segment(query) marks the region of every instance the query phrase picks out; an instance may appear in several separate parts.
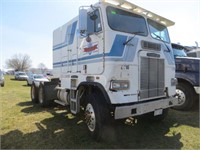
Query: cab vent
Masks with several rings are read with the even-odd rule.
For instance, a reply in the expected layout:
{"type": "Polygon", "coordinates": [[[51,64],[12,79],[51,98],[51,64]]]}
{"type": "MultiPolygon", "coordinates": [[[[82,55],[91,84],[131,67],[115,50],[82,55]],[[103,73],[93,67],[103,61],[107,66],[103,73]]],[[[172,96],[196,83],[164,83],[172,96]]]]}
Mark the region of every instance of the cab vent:
{"type": "Polygon", "coordinates": [[[159,51],[161,50],[161,45],[156,43],[149,42],[145,41],[141,41],[141,47],[144,49],[154,50],[159,51]]]}

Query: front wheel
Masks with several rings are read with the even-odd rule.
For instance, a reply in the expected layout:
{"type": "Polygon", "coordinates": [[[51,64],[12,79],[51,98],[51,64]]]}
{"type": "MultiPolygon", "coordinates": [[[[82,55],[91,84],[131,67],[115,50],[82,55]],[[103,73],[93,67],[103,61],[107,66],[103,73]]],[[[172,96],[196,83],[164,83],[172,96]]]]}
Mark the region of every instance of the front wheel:
{"type": "Polygon", "coordinates": [[[100,97],[98,95],[94,94],[89,94],[91,95],[86,96],[86,100],[85,111],[85,121],[90,135],[96,140],[100,140],[102,136],[103,128],[106,124],[107,126],[109,116],[109,112],[105,105],[106,104],[100,103],[100,97]]]}

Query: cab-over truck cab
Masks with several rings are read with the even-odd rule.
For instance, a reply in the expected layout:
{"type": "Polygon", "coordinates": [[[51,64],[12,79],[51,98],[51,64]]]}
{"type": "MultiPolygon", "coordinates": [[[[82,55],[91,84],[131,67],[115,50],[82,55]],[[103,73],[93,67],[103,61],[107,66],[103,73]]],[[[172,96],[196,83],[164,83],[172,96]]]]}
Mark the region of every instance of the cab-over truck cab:
{"type": "Polygon", "coordinates": [[[108,123],[111,117],[115,119],[121,119],[133,116],[138,116],[150,113],[156,118],[163,118],[166,114],[169,107],[176,106],[178,102],[174,95],[176,84],[174,59],[167,27],[175,23],[169,20],[138,6],[123,0],[100,0],[99,2],[88,7],[80,7],[79,11],[79,15],[64,25],[55,30],[53,34],[53,64],[54,74],[58,80],[53,80],[52,82],[40,85],[37,93],[33,83],[32,90],[32,94],[34,103],[38,96],[33,94],[38,93],[39,103],[44,106],[48,104],[48,101],[54,100],[55,102],[65,106],[68,105],[73,114],[79,113],[83,109],[85,116],[85,120],[90,134],[97,139],[101,136],[103,126],[108,123]],[[51,95],[49,96],[49,90],[51,95]]]}

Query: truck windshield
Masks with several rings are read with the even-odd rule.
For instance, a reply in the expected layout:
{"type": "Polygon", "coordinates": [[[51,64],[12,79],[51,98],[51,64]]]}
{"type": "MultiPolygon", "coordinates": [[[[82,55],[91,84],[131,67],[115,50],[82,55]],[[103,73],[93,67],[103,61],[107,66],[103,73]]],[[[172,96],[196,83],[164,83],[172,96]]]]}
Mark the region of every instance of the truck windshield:
{"type": "Polygon", "coordinates": [[[161,40],[168,43],[170,42],[168,31],[166,27],[161,24],[158,23],[150,19],[147,19],[149,25],[150,31],[151,36],[156,39],[161,40]]]}
{"type": "Polygon", "coordinates": [[[137,35],[147,36],[148,32],[147,31],[147,27],[145,21],[145,19],[141,16],[125,11],[120,9],[109,6],[106,9],[108,21],[108,23],[111,29],[118,31],[129,33],[137,33],[137,35]]]}

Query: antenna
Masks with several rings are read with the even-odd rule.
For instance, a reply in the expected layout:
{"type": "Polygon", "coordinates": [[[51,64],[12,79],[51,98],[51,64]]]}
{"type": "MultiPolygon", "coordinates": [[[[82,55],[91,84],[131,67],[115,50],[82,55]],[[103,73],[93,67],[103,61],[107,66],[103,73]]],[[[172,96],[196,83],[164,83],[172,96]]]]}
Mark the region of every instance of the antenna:
{"type": "Polygon", "coordinates": [[[196,46],[196,50],[198,47],[198,43],[199,42],[195,41],[196,46]]]}

